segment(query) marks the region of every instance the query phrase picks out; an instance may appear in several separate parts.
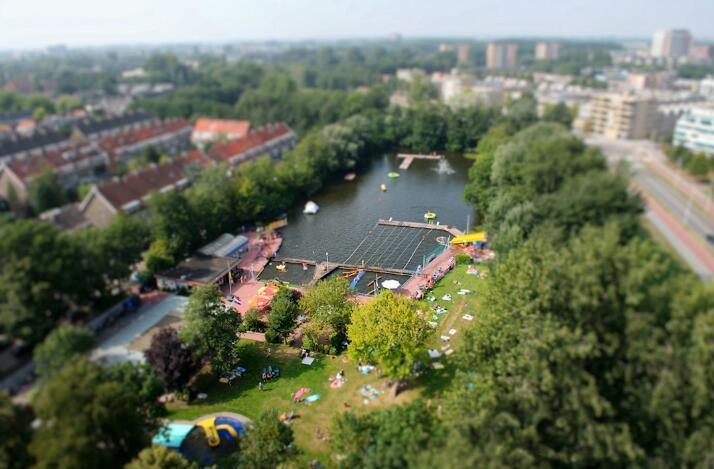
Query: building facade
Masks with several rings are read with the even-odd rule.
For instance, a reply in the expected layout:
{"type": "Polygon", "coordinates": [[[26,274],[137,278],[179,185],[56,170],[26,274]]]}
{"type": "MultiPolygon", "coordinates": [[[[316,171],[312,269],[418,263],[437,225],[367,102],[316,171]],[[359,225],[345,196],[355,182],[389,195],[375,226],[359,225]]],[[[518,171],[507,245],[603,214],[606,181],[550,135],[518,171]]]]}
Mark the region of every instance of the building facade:
{"type": "Polygon", "coordinates": [[[588,105],[583,108],[583,112],[576,121],[575,127],[587,132],[590,132],[615,139],[645,139],[655,135],[658,129],[657,112],[657,100],[649,96],[643,96],[632,93],[600,93],[593,96],[588,105]]]}
{"type": "Polygon", "coordinates": [[[660,31],[654,34],[652,42],[651,55],[658,58],[673,59],[687,57],[690,52],[692,37],[688,30],[679,29],[660,31]]]}
{"type": "Polygon", "coordinates": [[[535,60],[556,60],[560,58],[561,43],[554,43],[540,42],[536,44],[535,51],[535,60]]]}
{"type": "Polygon", "coordinates": [[[516,68],[517,64],[518,44],[500,43],[489,43],[486,56],[486,68],[491,69],[500,70],[516,68]]]}
{"type": "Polygon", "coordinates": [[[673,143],[676,145],[681,145],[693,151],[702,152],[706,153],[710,155],[714,155],[714,106],[704,106],[691,109],[680,117],[675,128],[673,143]]]}

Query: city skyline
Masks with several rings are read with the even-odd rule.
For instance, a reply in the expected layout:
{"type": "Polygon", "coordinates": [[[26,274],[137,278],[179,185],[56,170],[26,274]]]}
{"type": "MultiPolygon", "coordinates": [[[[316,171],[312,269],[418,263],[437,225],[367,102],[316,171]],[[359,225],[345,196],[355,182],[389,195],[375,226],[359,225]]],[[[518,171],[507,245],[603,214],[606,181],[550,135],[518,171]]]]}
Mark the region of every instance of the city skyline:
{"type": "Polygon", "coordinates": [[[344,0],[340,1],[314,0],[308,4],[278,0],[267,0],[259,5],[243,1],[212,0],[197,6],[193,3],[158,0],[147,5],[139,0],[128,0],[119,4],[99,4],[85,0],[73,0],[66,2],[35,2],[21,3],[0,1],[0,50],[37,49],[56,44],[79,47],[142,44],[238,42],[275,40],[280,41],[358,39],[381,38],[397,33],[406,38],[432,37],[480,39],[513,38],[648,39],[657,31],[673,28],[690,29],[695,40],[714,40],[709,24],[714,16],[714,3],[697,0],[687,0],[673,4],[669,2],[636,0],[624,3],[611,0],[568,2],[563,0],[534,4],[523,0],[493,1],[455,1],[445,2],[396,0],[392,2],[344,0]]]}

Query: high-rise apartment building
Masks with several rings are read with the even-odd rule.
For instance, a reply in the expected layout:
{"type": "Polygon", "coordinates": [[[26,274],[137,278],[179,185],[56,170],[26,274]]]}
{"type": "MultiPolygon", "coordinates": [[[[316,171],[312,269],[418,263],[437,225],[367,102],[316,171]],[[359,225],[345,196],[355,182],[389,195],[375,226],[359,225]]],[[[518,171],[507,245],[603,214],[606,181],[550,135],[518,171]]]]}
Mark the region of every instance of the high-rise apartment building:
{"type": "Polygon", "coordinates": [[[690,51],[692,39],[690,32],[687,30],[665,30],[654,34],[652,42],[651,55],[658,58],[674,59],[688,56],[690,51]]]}
{"type": "Polygon", "coordinates": [[[648,138],[657,131],[657,102],[653,97],[643,96],[632,93],[602,93],[594,96],[587,106],[587,116],[578,117],[579,122],[575,125],[583,130],[617,139],[643,139],[648,138]]]}
{"type": "Polygon", "coordinates": [[[518,44],[500,43],[489,43],[487,50],[487,59],[486,66],[490,69],[514,69],[517,65],[518,44]]]}
{"type": "Polygon", "coordinates": [[[470,54],[470,46],[467,44],[459,44],[456,49],[457,53],[457,60],[458,64],[466,64],[469,62],[470,54]]]}
{"type": "Polygon", "coordinates": [[[560,55],[561,43],[554,43],[540,42],[536,44],[535,53],[535,60],[557,60],[560,55]]]}

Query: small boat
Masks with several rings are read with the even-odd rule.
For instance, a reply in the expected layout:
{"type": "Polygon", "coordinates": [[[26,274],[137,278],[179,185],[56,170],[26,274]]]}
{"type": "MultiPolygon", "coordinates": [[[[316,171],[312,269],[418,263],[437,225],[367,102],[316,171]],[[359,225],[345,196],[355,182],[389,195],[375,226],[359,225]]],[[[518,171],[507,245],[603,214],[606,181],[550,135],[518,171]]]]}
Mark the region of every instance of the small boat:
{"type": "Polygon", "coordinates": [[[427,220],[433,220],[437,217],[436,213],[431,211],[427,211],[424,215],[424,218],[427,220]]]}
{"type": "Polygon", "coordinates": [[[356,177],[356,174],[351,172],[352,173],[348,173],[344,176],[344,180],[347,181],[354,181],[356,177]]]}
{"type": "Polygon", "coordinates": [[[305,214],[317,214],[320,209],[320,208],[316,203],[312,201],[308,201],[305,205],[303,212],[305,214]]]}
{"type": "Polygon", "coordinates": [[[382,184],[381,183],[380,188],[382,192],[386,192],[387,191],[387,187],[386,184],[382,184]]]}
{"type": "Polygon", "coordinates": [[[287,268],[286,264],[285,263],[281,263],[281,264],[276,265],[276,270],[280,272],[286,272],[287,268]]]}
{"type": "Polygon", "coordinates": [[[390,172],[389,171],[388,176],[391,179],[395,179],[400,177],[400,174],[396,172],[390,172]]]}

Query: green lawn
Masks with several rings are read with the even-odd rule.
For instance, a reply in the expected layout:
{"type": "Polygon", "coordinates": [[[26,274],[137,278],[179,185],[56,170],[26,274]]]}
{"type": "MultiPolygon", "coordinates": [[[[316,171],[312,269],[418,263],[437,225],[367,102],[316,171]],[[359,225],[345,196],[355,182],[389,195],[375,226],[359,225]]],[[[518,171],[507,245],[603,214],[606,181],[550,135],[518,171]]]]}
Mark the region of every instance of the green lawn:
{"type": "MultiPolygon", "coordinates": [[[[295,410],[298,417],[293,425],[296,443],[304,452],[301,458],[302,463],[317,458],[324,463],[329,462],[329,442],[318,437],[318,433],[329,435],[332,418],[346,409],[358,412],[366,412],[405,402],[421,396],[431,396],[442,391],[450,381],[454,371],[446,356],[440,360],[447,365],[441,370],[429,370],[417,379],[411,388],[401,393],[395,398],[390,396],[386,383],[388,378],[378,378],[375,373],[365,376],[358,373],[355,365],[342,356],[317,356],[317,361],[310,366],[301,364],[298,350],[285,346],[245,341],[240,344],[241,365],[249,370],[245,376],[234,381],[232,386],[219,383],[208,374],[199,376],[196,383],[197,390],[208,393],[208,399],[188,405],[180,403],[169,404],[169,418],[192,420],[209,413],[224,411],[240,413],[250,418],[256,418],[263,409],[275,408],[280,412],[295,410]],[[303,386],[322,396],[312,405],[292,403],[292,394],[303,386]],[[258,388],[261,370],[269,365],[281,368],[281,377],[267,384],[262,392],[258,388]],[[359,391],[367,383],[384,392],[380,397],[365,402],[359,391]],[[330,389],[328,379],[343,368],[348,382],[341,388],[330,389]]],[[[471,323],[462,319],[464,313],[475,315],[479,301],[479,293],[464,296],[456,295],[461,287],[478,292],[483,281],[466,273],[466,265],[458,265],[432,290],[437,302],[421,302],[420,307],[425,310],[435,304],[443,305],[449,312],[439,318],[439,324],[429,342],[429,347],[440,349],[442,342],[439,337],[453,327],[457,332],[451,339],[452,347],[458,347],[464,328],[471,323]],[[441,300],[446,293],[452,294],[452,302],[441,300]]]]}

